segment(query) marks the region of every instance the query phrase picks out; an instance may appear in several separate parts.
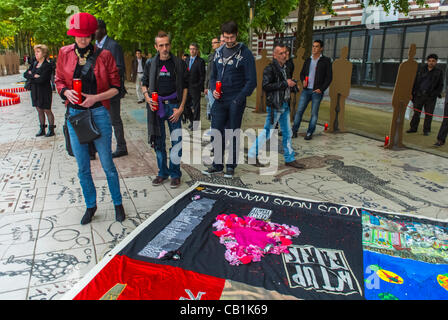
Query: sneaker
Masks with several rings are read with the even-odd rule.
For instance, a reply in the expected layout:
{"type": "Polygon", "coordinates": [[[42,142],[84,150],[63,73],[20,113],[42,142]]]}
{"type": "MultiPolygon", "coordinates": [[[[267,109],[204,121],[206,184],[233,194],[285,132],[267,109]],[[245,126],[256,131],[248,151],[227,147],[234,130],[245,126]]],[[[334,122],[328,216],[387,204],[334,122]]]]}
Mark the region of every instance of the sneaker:
{"type": "Polygon", "coordinates": [[[232,168],[227,168],[225,174],[224,173],[224,178],[228,178],[229,179],[233,178],[234,174],[234,169],[232,168]]]}
{"type": "Polygon", "coordinates": [[[304,140],[311,140],[312,138],[312,134],[308,134],[308,132],[304,138],[304,140]]]}
{"type": "Polygon", "coordinates": [[[152,185],[154,186],[158,186],[162,185],[165,180],[167,180],[167,178],[159,177],[161,176],[155,176],[157,177],[153,180],[152,181],[152,185]]]}
{"type": "Polygon", "coordinates": [[[224,170],[222,169],[218,169],[213,166],[212,166],[205,170],[202,170],[201,173],[205,175],[209,175],[217,173],[220,173],[224,170]]]}
{"type": "Polygon", "coordinates": [[[295,161],[287,162],[285,164],[286,166],[290,166],[298,169],[304,169],[305,167],[306,166],[300,163],[296,161],[298,160],[293,160],[295,161]]]}
{"type": "Polygon", "coordinates": [[[180,178],[172,178],[171,181],[170,188],[173,189],[177,188],[179,187],[181,182],[180,178]]]}

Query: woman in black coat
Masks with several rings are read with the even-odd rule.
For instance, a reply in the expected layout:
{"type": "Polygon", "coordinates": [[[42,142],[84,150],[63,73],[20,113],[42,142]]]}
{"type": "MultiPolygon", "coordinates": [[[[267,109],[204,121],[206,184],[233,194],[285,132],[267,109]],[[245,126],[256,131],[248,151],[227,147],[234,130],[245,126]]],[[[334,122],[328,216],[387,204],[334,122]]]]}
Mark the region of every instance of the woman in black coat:
{"type": "Polygon", "coordinates": [[[54,116],[51,110],[52,98],[51,76],[53,71],[53,67],[51,63],[47,61],[48,55],[48,48],[44,45],[35,45],[34,49],[36,60],[29,66],[28,70],[24,73],[24,77],[30,81],[32,106],[37,108],[40,125],[40,130],[35,136],[41,136],[45,135],[47,137],[54,136],[54,116]],[[49,129],[46,135],[45,130],[46,126],[45,121],[46,116],[48,119],[49,129]]]}

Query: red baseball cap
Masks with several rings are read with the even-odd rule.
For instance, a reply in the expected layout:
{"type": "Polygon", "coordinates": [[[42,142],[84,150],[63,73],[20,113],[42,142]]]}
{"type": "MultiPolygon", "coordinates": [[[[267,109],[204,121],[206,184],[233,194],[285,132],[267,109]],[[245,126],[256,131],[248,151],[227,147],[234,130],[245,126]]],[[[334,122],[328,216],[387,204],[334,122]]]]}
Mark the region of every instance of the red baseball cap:
{"type": "Polygon", "coordinates": [[[92,15],[88,13],[75,13],[70,20],[69,30],[67,31],[67,35],[78,37],[86,37],[90,36],[96,32],[98,25],[97,19],[92,15]]]}

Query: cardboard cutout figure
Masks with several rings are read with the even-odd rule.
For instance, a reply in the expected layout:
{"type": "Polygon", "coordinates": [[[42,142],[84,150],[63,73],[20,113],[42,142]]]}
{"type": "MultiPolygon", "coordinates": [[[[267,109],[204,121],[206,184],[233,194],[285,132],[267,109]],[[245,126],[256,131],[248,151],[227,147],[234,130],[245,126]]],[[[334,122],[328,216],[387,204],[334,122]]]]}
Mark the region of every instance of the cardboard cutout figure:
{"type": "Polygon", "coordinates": [[[394,110],[389,135],[389,142],[385,148],[392,149],[402,148],[405,146],[402,144],[403,128],[406,109],[411,99],[413,86],[418,67],[418,63],[414,59],[416,52],[416,45],[411,43],[408,54],[408,60],[400,64],[393,93],[392,104],[394,110]]]}
{"type": "Polygon", "coordinates": [[[334,61],[332,65],[333,75],[333,79],[331,83],[329,92],[330,98],[330,115],[329,132],[345,132],[344,120],[345,106],[346,99],[349,95],[351,85],[352,67],[352,63],[347,60],[348,54],[348,47],[343,47],[340,52],[340,57],[334,61]]]}
{"type": "Polygon", "coordinates": [[[12,57],[10,52],[7,52],[5,56],[6,74],[8,75],[12,75],[12,57]]]}
{"type": "Polygon", "coordinates": [[[263,74],[263,72],[266,66],[270,63],[271,63],[271,60],[267,58],[267,51],[266,49],[262,49],[261,54],[262,57],[255,62],[256,64],[257,81],[256,98],[256,105],[255,112],[258,113],[265,113],[266,109],[265,94],[262,88],[263,74]]]}
{"type": "Polygon", "coordinates": [[[5,55],[0,55],[0,76],[4,76],[5,74],[5,55]]]}
{"type": "Polygon", "coordinates": [[[293,59],[294,67],[293,79],[298,80],[297,85],[298,83],[299,92],[292,95],[291,100],[290,113],[291,117],[290,118],[292,123],[294,120],[294,116],[296,112],[297,106],[298,105],[297,101],[299,101],[301,92],[303,92],[303,84],[301,80],[300,82],[300,73],[303,67],[304,61],[303,57],[305,50],[306,49],[301,47],[297,50],[296,55],[297,56],[293,59]]]}

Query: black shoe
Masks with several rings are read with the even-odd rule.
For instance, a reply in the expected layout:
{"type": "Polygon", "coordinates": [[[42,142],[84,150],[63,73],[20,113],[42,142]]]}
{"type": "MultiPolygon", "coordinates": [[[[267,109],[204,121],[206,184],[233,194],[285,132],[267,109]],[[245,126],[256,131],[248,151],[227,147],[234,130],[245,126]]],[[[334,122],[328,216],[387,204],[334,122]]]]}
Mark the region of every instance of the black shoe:
{"type": "Polygon", "coordinates": [[[155,186],[159,186],[163,184],[166,179],[167,181],[167,178],[164,178],[160,176],[155,176],[157,177],[153,180],[152,181],[152,185],[155,186]]]}
{"type": "Polygon", "coordinates": [[[121,222],[125,220],[125,214],[124,209],[122,204],[115,206],[115,215],[116,221],[121,222]]]}
{"type": "Polygon", "coordinates": [[[217,173],[220,173],[224,170],[222,169],[218,169],[213,166],[212,166],[205,170],[202,170],[201,173],[205,175],[209,175],[217,173]]]}
{"type": "Polygon", "coordinates": [[[265,165],[259,162],[259,161],[258,157],[254,158],[248,157],[247,160],[248,160],[248,164],[253,165],[257,167],[265,167],[265,165]]]}
{"type": "Polygon", "coordinates": [[[405,132],[407,133],[414,133],[418,131],[416,130],[410,129],[405,132]]]}
{"type": "Polygon", "coordinates": [[[92,219],[97,209],[96,205],[95,207],[91,208],[87,208],[85,213],[81,221],[81,225],[85,225],[91,222],[92,219]]]}
{"type": "Polygon", "coordinates": [[[438,146],[439,147],[445,144],[443,143],[445,142],[438,140],[440,141],[437,141],[434,145],[434,146],[438,146]]]}
{"type": "Polygon", "coordinates": [[[47,125],[40,125],[40,129],[38,133],[35,136],[37,137],[46,135],[45,134],[45,127],[46,129],[47,125]]]}
{"type": "Polygon", "coordinates": [[[234,175],[234,168],[227,168],[225,174],[224,173],[224,178],[232,179],[234,175]]]}
{"type": "Polygon", "coordinates": [[[179,187],[181,183],[181,182],[180,178],[172,178],[171,180],[170,187],[171,189],[175,189],[179,187]]]}
{"type": "Polygon", "coordinates": [[[139,100],[138,103],[140,104],[146,101],[144,100],[139,100]]]}
{"type": "Polygon", "coordinates": [[[53,125],[49,125],[48,128],[49,128],[47,134],[44,136],[49,137],[50,137],[55,135],[54,128],[57,126],[53,125]]]}
{"type": "Polygon", "coordinates": [[[298,136],[297,132],[293,132],[292,137],[293,138],[297,138],[298,136]]]}
{"type": "Polygon", "coordinates": [[[285,163],[286,166],[290,166],[298,169],[304,169],[305,167],[306,166],[300,163],[295,160],[294,161],[288,162],[285,163]]]}
{"type": "Polygon", "coordinates": [[[303,138],[306,140],[311,140],[312,138],[312,134],[305,134],[307,135],[303,138]]]}
{"type": "Polygon", "coordinates": [[[116,151],[112,153],[112,158],[116,158],[128,155],[128,152],[126,151],[116,151]]]}

